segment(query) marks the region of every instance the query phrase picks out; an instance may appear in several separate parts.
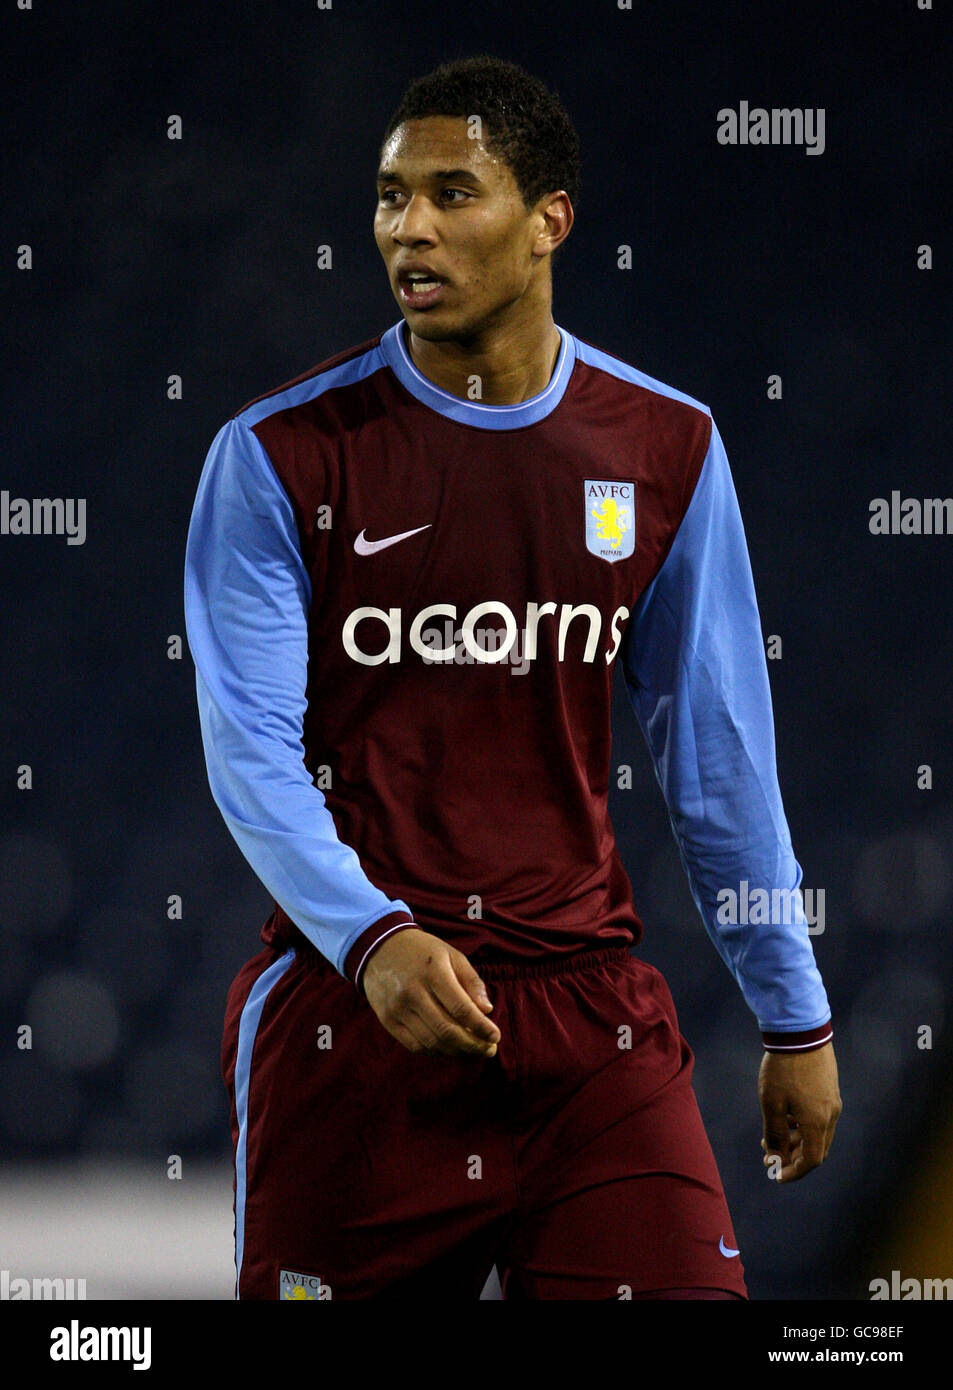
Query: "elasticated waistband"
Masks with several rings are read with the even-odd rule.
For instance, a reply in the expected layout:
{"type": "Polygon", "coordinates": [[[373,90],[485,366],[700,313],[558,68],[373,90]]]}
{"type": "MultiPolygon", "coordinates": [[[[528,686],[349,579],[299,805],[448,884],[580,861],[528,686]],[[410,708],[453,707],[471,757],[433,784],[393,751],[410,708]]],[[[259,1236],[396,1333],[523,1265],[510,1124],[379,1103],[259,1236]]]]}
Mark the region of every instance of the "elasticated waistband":
{"type": "Polygon", "coordinates": [[[577,953],[554,959],[550,957],[541,960],[505,961],[472,961],[473,966],[483,980],[512,980],[525,979],[577,972],[625,960],[630,955],[629,946],[604,947],[581,953],[577,953]]]}

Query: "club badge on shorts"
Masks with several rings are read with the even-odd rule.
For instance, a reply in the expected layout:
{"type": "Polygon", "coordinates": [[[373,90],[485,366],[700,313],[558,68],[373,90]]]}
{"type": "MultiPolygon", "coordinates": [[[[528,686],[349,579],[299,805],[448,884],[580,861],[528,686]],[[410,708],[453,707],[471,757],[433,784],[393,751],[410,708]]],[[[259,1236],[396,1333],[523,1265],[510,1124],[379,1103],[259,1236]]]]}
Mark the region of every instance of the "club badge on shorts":
{"type": "Polygon", "coordinates": [[[635,551],[635,481],[603,480],[584,480],[585,496],[586,546],[591,553],[610,562],[630,557],[635,551]]]}
{"type": "Polygon", "coordinates": [[[323,1284],[319,1276],[281,1269],[279,1273],[278,1288],[278,1300],[299,1301],[326,1301],[331,1299],[331,1289],[327,1284],[323,1284]]]}

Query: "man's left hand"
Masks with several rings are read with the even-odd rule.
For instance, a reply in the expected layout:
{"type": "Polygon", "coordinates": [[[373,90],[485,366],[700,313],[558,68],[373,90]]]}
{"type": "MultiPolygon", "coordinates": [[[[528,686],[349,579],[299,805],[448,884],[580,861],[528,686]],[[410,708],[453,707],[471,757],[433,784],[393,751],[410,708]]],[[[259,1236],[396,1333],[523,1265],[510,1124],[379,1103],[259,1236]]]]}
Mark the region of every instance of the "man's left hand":
{"type": "Polygon", "coordinates": [[[764,1163],[775,1180],[782,1183],[800,1179],[823,1162],[828,1153],[842,1108],[833,1043],[808,1052],[788,1054],[765,1052],[759,1072],[759,1096],[763,1118],[763,1139],[764,1163]]]}

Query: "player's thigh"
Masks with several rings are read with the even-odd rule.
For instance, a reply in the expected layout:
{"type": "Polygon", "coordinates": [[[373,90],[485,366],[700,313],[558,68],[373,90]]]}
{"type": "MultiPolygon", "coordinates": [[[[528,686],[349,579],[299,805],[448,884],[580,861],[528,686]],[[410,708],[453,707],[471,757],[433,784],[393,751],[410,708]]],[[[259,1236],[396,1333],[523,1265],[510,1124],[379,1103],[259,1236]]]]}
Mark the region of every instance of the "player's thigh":
{"type": "Polygon", "coordinates": [[[236,1258],[241,1299],[304,1298],[310,1288],[336,1299],[376,1297],[388,1290],[459,1289],[462,1297],[477,1296],[494,1262],[476,1237],[506,1205],[512,1173],[507,1136],[495,1119],[494,1072],[486,1059],[435,1057],[409,1051],[386,1031],[365,999],[340,977],[294,963],[284,971],[277,962],[264,1000],[268,979],[248,993],[239,1027],[232,1093],[237,1115],[236,1170],[236,1258]],[[480,1154],[485,1180],[473,1181],[474,1151],[480,1154]]]}
{"type": "Polygon", "coordinates": [[[565,1152],[555,1148],[544,1164],[538,1163],[528,1195],[528,1207],[509,1243],[501,1270],[509,1296],[543,1299],[625,1299],[631,1295],[665,1289],[722,1288],[746,1296],[743,1267],[722,1183],[691,1083],[691,1054],[686,1044],[682,1067],[653,1093],[626,1110],[621,1102],[631,1070],[624,1055],[603,1069],[583,1087],[587,1115],[602,1112],[616,1118],[594,1132],[579,1131],[579,1143],[565,1152]]]}
{"type": "MultiPolygon", "coordinates": [[[[341,1237],[340,1209],[355,1210],[354,1192],[365,1195],[370,1185],[364,1136],[374,1123],[374,1072],[379,1070],[380,1047],[370,1024],[384,1031],[348,981],[329,969],[314,966],[306,956],[292,952],[258,958],[236,980],[228,999],[223,1047],[223,1069],[231,1103],[235,1169],[235,1244],[240,1298],[310,1297],[309,1289],[329,1287],[328,1265],[334,1266],[341,1237]]],[[[387,1143],[386,1126],[377,1126],[378,1141],[387,1143]]]]}

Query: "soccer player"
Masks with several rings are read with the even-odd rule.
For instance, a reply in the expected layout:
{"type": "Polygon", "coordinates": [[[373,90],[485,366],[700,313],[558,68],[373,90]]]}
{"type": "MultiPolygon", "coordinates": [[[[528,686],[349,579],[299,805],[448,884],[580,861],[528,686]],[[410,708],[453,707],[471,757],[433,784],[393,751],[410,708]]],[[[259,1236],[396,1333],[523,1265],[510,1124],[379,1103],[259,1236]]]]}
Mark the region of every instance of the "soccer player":
{"type": "Polygon", "coordinates": [[[663,976],[629,950],[643,934],[608,815],[611,692],[616,663],[649,747],[700,915],[760,1025],[764,1161],[786,1183],[824,1161],[840,1109],[829,1005],[813,954],[777,778],[768,675],[745,538],[723,443],[707,407],[577,337],[552,319],[552,258],[571,230],[578,187],[578,138],[556,95],[517,65],[484,55],[442,65],[408,87],[380,148],[374,233],[401,316],[393,326],[242,407],[214,438],[198,487],[186,553],[186,612],[210,787],[233,837],[275,901],[258,953],[237,974],[227,1000],[222,1056],[234,1140],[236,1295],[242,1299],[478,1298],[495,1263],[505,1299],[747,1298],[742,1258],[691,1082],[693,1060],[663,976]],[[769,914],[730,909],[744,895],[771,899],[769,914]]]}

